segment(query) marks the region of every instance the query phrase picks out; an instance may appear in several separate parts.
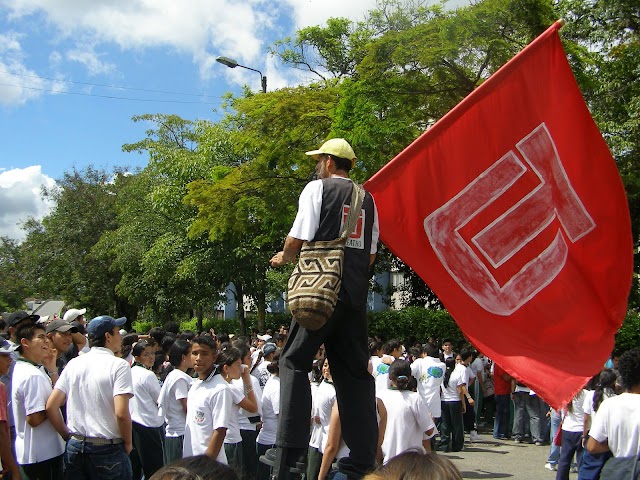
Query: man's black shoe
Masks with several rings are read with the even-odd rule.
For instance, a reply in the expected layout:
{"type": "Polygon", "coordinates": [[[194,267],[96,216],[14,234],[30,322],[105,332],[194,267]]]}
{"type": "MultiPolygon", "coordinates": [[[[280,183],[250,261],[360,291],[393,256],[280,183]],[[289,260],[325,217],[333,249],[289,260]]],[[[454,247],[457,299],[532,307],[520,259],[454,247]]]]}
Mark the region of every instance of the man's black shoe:
{"type": "Polygon", "coordinates": [[[344,474],[351,480],[359,480],[367,474],[374,470],[375,467],[372,465],[366,465],[354,463],[349,457],[343,457],[338,460],[338,471],[344,474]]]}

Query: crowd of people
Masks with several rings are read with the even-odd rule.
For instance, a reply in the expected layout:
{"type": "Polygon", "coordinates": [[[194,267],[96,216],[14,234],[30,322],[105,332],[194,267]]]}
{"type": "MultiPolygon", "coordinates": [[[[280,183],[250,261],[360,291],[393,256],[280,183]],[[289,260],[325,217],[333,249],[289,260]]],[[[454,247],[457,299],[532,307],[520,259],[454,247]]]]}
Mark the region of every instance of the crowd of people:
{"type": "MultiPolygon", "coordinates": [[[[0,345],[0,372],[5,388],[0,387],[0,419],[7,427],[0,429],[0,456],[7,479],[105,478],[165,478],[188,459],[207,457],[231,468],[231,474],[245,480],[269,480],[273,461],[268,455],[276,445],[281,407],[280,356],[289,334],[286,329],[247,336],[179,331],[175,323],[143,333],[123,331],[124,320],[101,315],[85,323],[84,310],[70,309],[65,317],[45,321],[21,311],[6,316],[6,338],[0,345]]],[[[640,420],[640,352],[636,350],[613,358],[613,363],[592,379],[561,412],[552,409],[528,387],[521,384],[480,353],[466,347],[456,351],[451,341],[420,343],[370,339],[369,370],[375,384],[377,436],[376,463],[381,466],[370,478],[394,478],[391,460],[400,457],[407,463],[438,465],[444,478],[461,478],[455,467],[444,460],[405,458],[406,451],[432,458],[435,452],[463,451],[465,442],[479,442],[478,428],[492,432],[495,439],[550,447],[547,469],[556,470],[557,480],[567,479],[571,470],[579,471],[579,479],[597,478],[608,459],[638,456],[640,420]]],[[[348,456],[349,446],[344,437],[330,363],[321,345],[306,374],[312,393],[312,408],[307,430],[308,448],[295,469],[310,479],[342,478],[337,460],[348,456]]]]}

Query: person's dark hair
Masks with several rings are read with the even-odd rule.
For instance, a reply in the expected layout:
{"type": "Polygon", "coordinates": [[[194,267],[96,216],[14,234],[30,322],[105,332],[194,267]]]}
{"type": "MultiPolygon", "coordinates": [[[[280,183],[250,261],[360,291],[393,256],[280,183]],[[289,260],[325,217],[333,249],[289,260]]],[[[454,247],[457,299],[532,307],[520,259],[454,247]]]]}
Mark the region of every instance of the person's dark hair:
{"type": "Polygon", "coordinates": [[[221,333],[217,335],[217,339],[220,344],[222,345],[222,344],[230,342],[230,338],[228,334],[224,333],[221,333]]]}
{"type": "Polygon", "coordinates": [[[176,335],[172,333],[167,333],[163,338],[160,344],[161,349],[162,349],[167,355],[171,348],[171,347],[176,340],[176,335]]]}
{"type": "Polygon", "coordinates": [[[325,358],[323,357],[314,360],[312,366],[312,383],[319,383],[323,381],[322,369],[324,362],[325,358]]]}
{"type": "Polygon", "coordinates": [[[283,342],[286,340],[287,337],[288,336],[282,333],[276,333],[275,335],[274,333],[273,339],[274,343],[283,342]]]}
{"type": "Polygon", "coordinates": [[[199,455],[195,456],[187,457],[175,461],[165,466],[158,470],[151,476],[150,480],[239,480],[238,476],[232,468],[217,461],[206,455],[199,455]]]}
{"type": "Polygon", "coordinates": [[[466,349],[464,349],[460,351],[460,354],[459,354],[462,360],[465,361],[473,356],[473,354],[472,350],[466,349]]]}
{"type": "Polygon", "coordinates": [[[143,340],[138,342],[133,346],[131,354],[135,357],[138,357],[143,354],[144,350],[147,348],[151,347],[151,346],[147,341],[143,340]]]}
{"type": "Polygon", "coordinates": [[[191,341],[192,345],[194,344],[205,345],[211,348],[215,352],[217,352],[217,346],[214,337],[207,333],[202,333],[195,336],[191,341]]]}
{"type": "Polygon", "coordinates": [[[159,378],[163,383],[167,374],[173,369],[169,364],[168,368],[163,366],[166,360],[166,355],[161,351],[156,351],[153,365],[152,370],[159,378]]]}
{"type": "Polygon", "coordinates": [[[401,348],[402,345],[400,341],[396,339],[392,339],[390,340],[384,344],[383,350],[385,354],[389,355],[395,350],[398,348],[401,348]]]}
{"type": "Polygon", "coordinates": [[[329,154],[329,155],[334,161],[336,165],[336,169],[338,170],[342,170],[348,172],[352,169],[351,164],[352,166],[351,160],[335,156],[336,155],[329,154]]]}
{"type": "Polygon", "coordinates": [[[248,348],[250,345],[250,337],[243,335],[241,335],[233,338],[235,339],[233,339],[234,346],[236,342],[246,344],[248,348]]]}
{"type": "Polygon", "coordinates": [[[414,346],[409,348],[409,356],[411,357],[412,361],[421,357],[423,350],[421,347],[414,346]]]}
{"type": "Polygon", "coordinates": [[[280,350],[276,350],[271,361],[267,366],[266,368],[268,372],[274,375],[278,375],[279,373],[279,368],[280,350]]]}
{"type": "Polygon", "coordinates": [[[191,330],[186,330],[182,332],[181,332],[177,335],[177,339],[181,340],[190,341],[196,336],[196,332],[195,332],[191,330]]]}
{"type": "Polygon", "coordinates": [[[363,480],[462,480],[462,475],[452,462],[444,456],[433,453],[423,453],[416,450],[408,450],[392,458],[385,464],[379,467],[373,472],[365,476],[363,480]]]}
{"type": "Polygon", "coordinates": [[[167,333],[171,333],[175,335],[179,334],[180,329],[179,324],[175,322],[169,322],[164,325],[165,332],[167,333]]]}
{"type": "Polygon", "coordinates": [[[439,358],[439,350],[437,346],[431,343],[427,343],[424,348],[425,353],[430,357],[437,358],[439,358]]]}
{"type": "Polygon", "coordinates": [[[232,346],[240,351],[241,355],[241,358],[243,358],[247,355],[250,354],[250,349],[245,342],[239,339],[232,341],[232,346]]]}
{"type": "Polygon", "coordinates": [[[227,346],[220,351],[217,358],[216,363],[218,367],[218,371],[221,372],[224,366],[230,366],[238,360],[241,360],[242,356],[240,350],[232,346],[227,346]]]}
{"type": "Polygon", "coordinates": [[[16,333],[16,339],[17,339],[16,343],[20,346],[19,350],[21,351],[21,347],[20,345],[22,339],[33,340],[36,334],[36,330],[42,330],[46,331],[45,326],[35,323],[31,323],[24,325],[19,328],[16,333]]]}
{"type": "Polygon", "coordinates": [[[182,357],[190,352],[191,348],[191,344],[184,340],[176,340],[173,344],[169,351],[168,359],[172,366],[177,368],[182,362],[182,357]]]}
{"type": "MultiPolygon", "coordinates": [[[[137,334],[133,333],[130,333],[122,337],[122,341],[121,354],[122,358],[126,358],[131,352],[134,344],[138,342],[139,338],[137,334]]],[[[100,346],[94,344],[90,346],[100,346]]],[[[102,346],[104,346],[104,341],[103,342],[102,346]]]]}
{"type": "Polygon", "coordinates": [[[615,395],[615,391],[614,391],[617,378],[616,374],[612,369],[604,368],[599,376],[599,380],[595,387],[593,397],[593,411],[596,412],[604,399],[615,395]]]}
{"type": "Polygon", "coordinates": [[[392,362],[389,371],[388,375],[390,380],[396,383],[398,390],[408,390],[409,388],[410,379],[412,378],[411,373],[411,368],[408,362],[404,360],[398,359],[392,362]]]}
{"type": "Polygon", "coordinates": [[[369,355],[372,356],[383,348],[383,343],[377,340],[371,340],[369,343],[369,355]]]}
{"type": "Polygon", "coordinates": [[[163,338],[166,333],[166,332],[163,328],[159,327],[152,327],[149,332],[149,336],[155,340],[158,344],[161,344],[163,338]]]}
{"type": "Polygon", "coordinates": [[[445,360],[445,362],[446,370],[444,375],[443,384],[447,389],[449,385],[449,380],[451,375],[455,369],[456,363],[455,357],[450,357],[445,360]]]}
{"type": "Polygon", "coordinates": [[[626,352],[620,356],[618,369],[624,389],[629,390],[636,386],[640,385],[640,348],[636,348],[626,352]]]}

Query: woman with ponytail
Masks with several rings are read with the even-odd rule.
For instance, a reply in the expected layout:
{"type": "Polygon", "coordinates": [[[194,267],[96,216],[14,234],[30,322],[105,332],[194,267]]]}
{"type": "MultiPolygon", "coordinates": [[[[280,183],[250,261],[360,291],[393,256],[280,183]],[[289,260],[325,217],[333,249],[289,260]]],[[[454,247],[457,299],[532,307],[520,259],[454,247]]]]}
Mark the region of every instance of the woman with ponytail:
{"type": "MultiPolygon", "coordinates": [[[[616,373],[610,369],[606,368],[602,370],[592,394],[586,394],[583,406],[584,414],[583,439],[582,444],[585,448],[587,441],[589,432],[591,425],[591,420],[604,400],[615,396],[615,387],[617,379],[616,373]]],[[[584,448],[579,471],[578,480],[596,480],[600,477],[600,473],[605,463],[611,456],[611,452],[594,453],[590,453],[584,448]]]]}
{"type": "Polygon", "coordinates": [[[462,365],[457,363],[454,356],[446,359],[445,362],[446,369],[441,387],[441,404],[442,408],[441,427],[441,436],[439,444],[439,450],[445,452],[454,451],[452,452],[461,451],[464,445],[464,432],[463,415],[465,411],[464,393],[467,382],[467,377],[466,368],[462,365]]]}
{"type": "Polygon", "coordinates": [[[418,450],[422,452],[431,451],[430,438],[435,435],[436,429],[426,401],[419,393],[411,391],[410,386],[412,377],[410,364],[400,359],[393,361],[389,369],[390,388],[379,396],[386,409],[386,426],[383,433],[384,437],[380,447],[384,463],[404,451],[411,449],[418,450]]]}
{"type": "MultiPolygon", "coordinates": [[[[134,396],[130,401],[130,410],[133,429],[132,433],[134,449],[137,453],[145,478],[149,478],[164,465],[163,458],[163,436],[162,432],[163,418],[159,413],[158,402],[161,389],[158,379],[152,370],[155,359],[154,349],[147,341],[140,341],[134,345],[131,352],[134,360],[131,369],[132,383],[134,396]]],[[[134,479],[139,477],[140,473],[139,468],[134,468],[134,479]]],[[[132,466],[137,459],[134,454],[132,466]]]]}
{"type": "Polygon", "coordinates": [[[186,420],[187,404],[188,393],[193,379],[185,372],[193,366],[191,358],[191,344],[183,340],[176,340],[169,350],[168,355],[169,361],[172,368],[167,375],[160,392],[158,403],[165,421],[165,427],[164,460],[166,464],[182,458],[182,453],[186,420]]]}
{"type": "Polygon", "coordinates": [[[229,465],[239,471],[244,469],[242,441],[238,420],[239,412],[241,408],[250,413],[257,413],[258,405],[251,381],[250,368],[242,364],[242,351],[229,345],[223,348],[217,359],[217,369],[224,380],[228,383],[232,399],[230,423],[224,440],[224,448],[229,465]],[[243,379],[241,384],[234,384],[233,380],[243,379]]]}

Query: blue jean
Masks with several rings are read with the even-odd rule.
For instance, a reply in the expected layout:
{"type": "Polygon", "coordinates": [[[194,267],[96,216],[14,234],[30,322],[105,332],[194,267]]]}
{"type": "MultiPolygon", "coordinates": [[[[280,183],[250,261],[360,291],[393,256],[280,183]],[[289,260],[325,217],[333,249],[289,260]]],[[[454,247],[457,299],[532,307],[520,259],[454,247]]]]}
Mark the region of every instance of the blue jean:
{"type": "Polygon", "coordinates": [[[547,462],[553,465],[557,465],[560,455],[560,446],[554,444],[554,439],[559,428],[561,423],[561,416],[559,412],[554,409],[551,409],[550,420],[550,450],[547,462]]]}
{"type": "Polygon", "coordinates": [[[508,434],[509,428],[508,428],[510,408],[510,394],[504,395],[495,395],[495,406],[496,410],[495,414],[493,434],[493,438],[505,438],[508,434]]]}
{"type": "Polygon", "coordinates": [[[582,461],[579,469],[578,480],[598,480],[602,469],[607,460],[612,456],[610,452],[594,453],[594,454],[587,452],[589,450],[583,449],[582,461]]]}
{"type": "Polygon", "coordinates": [[[564,430],[562,432],[562,443],[556,476],[556,480],[568,480],[571,464],[574,454],[575,454],[577,465],[579,470],[581,464],[583,448],[582,443],[582,432],[572,432],[564,430]]]}
{"type": "Polygon", "coordinates": [[[91,445],[71,437],[67,443],[65,459],[65,480],[90,480],[94,479],[115,480],[132,480],[132,469],[130,461],[123,444],[115,445],[91,445]]]}

